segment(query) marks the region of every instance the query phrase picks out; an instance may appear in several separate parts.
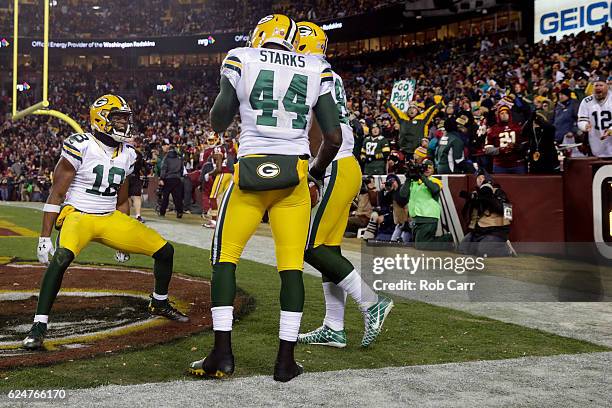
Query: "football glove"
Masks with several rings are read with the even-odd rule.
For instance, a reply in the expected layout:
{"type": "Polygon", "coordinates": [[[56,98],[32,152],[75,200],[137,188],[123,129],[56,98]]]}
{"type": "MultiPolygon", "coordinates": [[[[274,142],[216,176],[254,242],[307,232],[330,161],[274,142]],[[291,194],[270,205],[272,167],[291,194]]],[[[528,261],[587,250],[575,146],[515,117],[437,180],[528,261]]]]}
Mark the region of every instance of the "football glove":
{"type": "Polygon", "coordinates": [[[121,263],[124,263],[130,260],[130,255],[121,251],[116,251],[115,256],[116,261],[117,261],[121,263]]]}
{"type": "Polygon", "coordinates": [[[37,248],[37,257],[39,262],[44,264],[48,264],[50,260],[53,256],[55,251],[50,237],[39,237],[39,240],[37,248]]]}

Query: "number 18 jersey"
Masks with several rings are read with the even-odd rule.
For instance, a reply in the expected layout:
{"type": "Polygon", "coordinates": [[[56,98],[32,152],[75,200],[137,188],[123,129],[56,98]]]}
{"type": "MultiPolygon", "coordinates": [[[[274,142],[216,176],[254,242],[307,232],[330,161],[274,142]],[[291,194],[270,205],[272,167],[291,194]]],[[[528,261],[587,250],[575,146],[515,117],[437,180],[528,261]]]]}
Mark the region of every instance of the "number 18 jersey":
{"type": "Polygon", "coordinates": [[[324,60],[315,56],[302,55],[288,51],[264,48],[237,48],[230,51],[222,64],[221,75],[226,77],[234,87],[240,104],[241,130],[238,157],[255,154],[309,155],[308,131],[311,125],[311,113],[320,96],[333,90],[333,75],[329,64],[324,60]]]}
{"type": "Polygon", "coordinates": [[[69,161],[76,170],[76,174],[66,194],[65,204],[71,205],[81,212],[99,214],[113,212],[116,208],[118,191],[125,178],[132,173],[137,156],[135,149],[130,145],[122,143],[116,148],[112,148],[97,140],[92,134],[86,133],[82,134],[74,134],[63,142],[61,157],[69,161]]]}

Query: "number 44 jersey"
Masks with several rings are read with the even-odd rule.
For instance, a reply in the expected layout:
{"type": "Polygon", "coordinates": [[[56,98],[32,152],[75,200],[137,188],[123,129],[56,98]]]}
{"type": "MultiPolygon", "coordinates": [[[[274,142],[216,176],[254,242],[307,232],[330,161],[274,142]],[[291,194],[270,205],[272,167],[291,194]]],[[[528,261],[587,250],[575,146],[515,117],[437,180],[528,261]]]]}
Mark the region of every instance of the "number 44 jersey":
{"type": "Polygon", "coordinates": [[[118,147],[114,148],[105,145],[89,133],[73,135],[64,141],[62,148],[61,157],[69,161],[76,170],[76,174],[67,192],[65,203],[71,205],[81,212],[99,214],[113,212],[116,208],[118,191],[125,178],[132,173],[137,156],[134,148],[126,143],[120,143],[118,147]]]}
{"type": "Polygon", "coordinates": [[[222,64],[221,75],[226,77],[234,87],[240,104],[241,130],[238,157],[253,154],[309,155],[308,131],[311,125],[311,113],[320,96],[333,90],[333,75],[329,64],[321,58],[282,50],[263,48],[237,48],[230,51],[222,64]]]}

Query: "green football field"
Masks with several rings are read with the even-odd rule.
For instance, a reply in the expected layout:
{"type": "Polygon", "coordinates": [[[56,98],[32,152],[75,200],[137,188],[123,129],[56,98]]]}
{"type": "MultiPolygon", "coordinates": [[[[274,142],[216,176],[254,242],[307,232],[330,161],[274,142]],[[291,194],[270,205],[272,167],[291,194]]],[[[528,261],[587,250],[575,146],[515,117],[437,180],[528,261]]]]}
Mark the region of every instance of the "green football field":
{"type": "MultiPolygon", "coordinates": [[[[307,372],[441,363],[514,358],[518,357],[608,351],[604,347],[450,309],[396,298],[396,306],[385,324],[385,331],[367,351],[359,346],[363,328],[363,320],[354,303],[348,300],[346,323],[349,345],[344,349],[298,346],[295,357],[303,364],[307,372]]],[[[127,384],[168,381],[189,378],[185,371],[190,362],[206,355],[212,344],[212,333],[208,331],[194,336],[162,345],[114,355],[69,362],[43,367],[29,368],[0,372],[0,390],[36,388],[40,389],[92,387],[109,384],[127,384]]],[[[235,323],[233,336],[236,361],[236,375],[272,374],[276,352],[279,311],[278,297],[280,282],[274,267],[243,260],[238,267],[237,277],[239,287],[253,296],[256,302],[255,310],[235,323]]],[[[181,244],[175,244],[175,272],[209,279],[211,270],[208,261],[208,251],[181,244]]],[[[310,330],[321,323],[324,311],[320,279],[305,274],[306,301],[301,328],[310,330]]],[[[36,261],[36,238],[0,238],[0,257],[7,256],[29,261],[36,261]]],[[[0,221],[7,221],[36,231],[40,229],[40,211],[0,206],[0,221]]],[[[115,264],[114,251],[94,243],[77,258],[78,263],[115,264]]],[[[133,256],[128,265],[132,267],[152,268],[152,260],[142,256],[133,256]]]]}

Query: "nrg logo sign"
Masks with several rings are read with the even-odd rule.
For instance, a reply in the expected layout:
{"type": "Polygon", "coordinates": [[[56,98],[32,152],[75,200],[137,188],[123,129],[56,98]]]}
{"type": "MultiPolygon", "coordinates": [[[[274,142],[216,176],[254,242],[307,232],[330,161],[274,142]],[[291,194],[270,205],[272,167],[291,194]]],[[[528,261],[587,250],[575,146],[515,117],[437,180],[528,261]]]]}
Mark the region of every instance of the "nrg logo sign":
{"type": "Polygon", "coordinates": [[[16,87],[19,92],[24,92],[32,88],[31,87],[27,82],[25,82],[21,84],[17,84],[16,87]]]}
{"type": "Polygon", "coordinates": [[[211,36],[207,37],[209,38],[198,39],[197,42],[198,45],[206,47],[212,45],[216,42],[215,38],[211,36]]]}
{"type": "Polygon", "coordinates": [[[558,37],[582,31],[597,31],[606,23],[612,21],[612,1],[581,0],[575,1],[562,0],[553,2],[541,0],[535,1],[535,14],[534,41],[540,41],[554,35],[558,37]]]}
{"type": "Polygon", "coordinates": [[[0,48],[4,48],[9,47],[10,44],[6,38],[2,38],[0,41],[0,48]]]}
{"type": "Polygon", "coordinates": [[[167,82],[169,83],[156,85],[156,90],[158,91],[165,92],[163,93],[168,92],[174,89],[173,85],[169,82],[167,82]]]}

